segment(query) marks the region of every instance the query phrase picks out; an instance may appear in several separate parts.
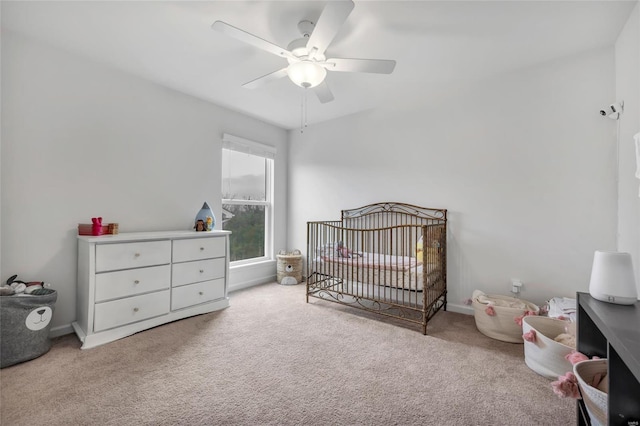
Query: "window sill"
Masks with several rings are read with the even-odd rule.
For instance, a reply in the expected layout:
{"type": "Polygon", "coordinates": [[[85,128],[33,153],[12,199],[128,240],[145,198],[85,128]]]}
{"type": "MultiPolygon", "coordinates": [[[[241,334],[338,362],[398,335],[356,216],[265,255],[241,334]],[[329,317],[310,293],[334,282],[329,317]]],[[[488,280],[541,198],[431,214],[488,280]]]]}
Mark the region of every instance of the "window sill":
{"type": "Polygon", "coordinates": [[[267,260],[262,260],[254,262],[246,263],[241,263],[236,265],[230,264],[229,268],[231,271],[236,270],[248,269],[265,267],[276,266],[276,259],[269,259],[267,260]]]}

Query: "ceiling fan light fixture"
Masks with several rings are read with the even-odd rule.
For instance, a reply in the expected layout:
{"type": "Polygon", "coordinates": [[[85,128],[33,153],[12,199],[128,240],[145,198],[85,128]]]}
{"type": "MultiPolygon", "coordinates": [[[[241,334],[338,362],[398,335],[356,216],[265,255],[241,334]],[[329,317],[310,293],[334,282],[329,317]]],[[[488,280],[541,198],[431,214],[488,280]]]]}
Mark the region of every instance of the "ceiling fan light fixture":
{"type": "Polygon", "coordinates": [[[307,60],[303,60],[292,64],[291,63],[287,69],[287,73],[292,82],[297,85],[304,88],[311,88],[316,86],[323,82],[327,73],[326,69],[320,65],[312,61],[307,60]]]}

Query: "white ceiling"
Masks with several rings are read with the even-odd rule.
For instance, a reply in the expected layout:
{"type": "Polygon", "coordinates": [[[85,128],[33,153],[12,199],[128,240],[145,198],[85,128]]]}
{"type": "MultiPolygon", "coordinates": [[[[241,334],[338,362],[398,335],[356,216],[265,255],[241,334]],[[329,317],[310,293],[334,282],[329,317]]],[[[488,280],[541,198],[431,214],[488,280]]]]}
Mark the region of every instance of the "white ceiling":
{"type": "MultiPolygon", "coordinates": [[[[592,49],[612,45],[637,1],[480,1],[355,1],[355,7],[326,53],[332,57],[393,59],[398,62],[392,75],[329,72],[327,81],[335,97],[333,102],[321,105],[315,96],[308,96],[308,120],[311,124],[362,111],[393,100],[428,96],[459,84],[592,49]]],[[[300,126],[301,90],[285,77],[258,89],[241,88],[241,84],[286,66],[286,60],[243,43],[211,29],[213,21],[221,20],[283,47],[300,36],[296,24],[303,19],[316,21],[326,2],[318,1],[3,1],[1,5],[2,27],[82,55],[168,87],[289,129],[300,126]]]]}

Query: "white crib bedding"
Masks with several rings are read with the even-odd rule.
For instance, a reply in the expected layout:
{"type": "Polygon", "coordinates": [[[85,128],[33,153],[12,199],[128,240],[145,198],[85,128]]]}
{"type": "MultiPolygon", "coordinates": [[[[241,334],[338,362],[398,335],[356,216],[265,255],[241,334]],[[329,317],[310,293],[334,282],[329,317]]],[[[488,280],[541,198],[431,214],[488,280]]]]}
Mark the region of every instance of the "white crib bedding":
{"type": "Polygon", "coordinates": [[[360,252],[352,254],[348,257],[334,256],[321,256],[316,258],[316,272],[351,281],[409,290],[423,291],[423,275],[426,271],[428,280],[436,278],[440,270],[437,264],[423,264],[414,257],[386,255],[375,253],[360,252]]]}

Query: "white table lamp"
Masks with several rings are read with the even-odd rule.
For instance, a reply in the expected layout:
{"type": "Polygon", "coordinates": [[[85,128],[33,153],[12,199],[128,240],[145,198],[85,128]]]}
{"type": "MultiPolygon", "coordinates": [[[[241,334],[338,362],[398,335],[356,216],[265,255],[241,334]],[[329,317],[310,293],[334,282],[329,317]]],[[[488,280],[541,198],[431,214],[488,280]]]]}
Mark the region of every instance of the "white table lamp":
{"type": "Polygon", "coordinates": [[[629,253],[605,251],[595,251],[589,289],[590,295],[598,300],[611,303],[626,305],[630,305],[636,303],[638,295],[631,255],[629,253]]]}

